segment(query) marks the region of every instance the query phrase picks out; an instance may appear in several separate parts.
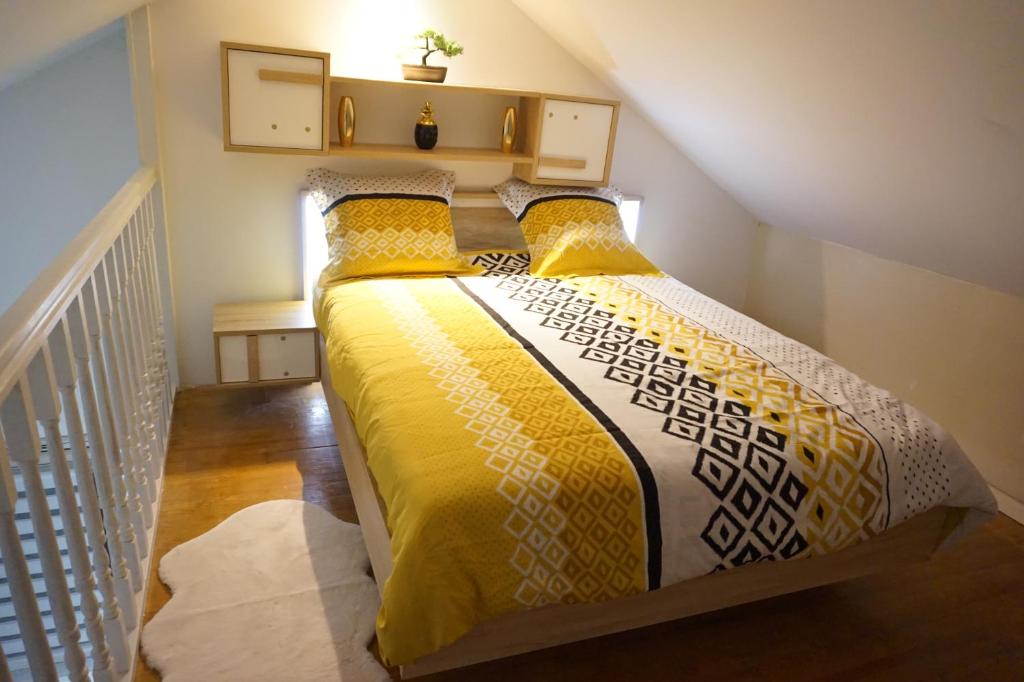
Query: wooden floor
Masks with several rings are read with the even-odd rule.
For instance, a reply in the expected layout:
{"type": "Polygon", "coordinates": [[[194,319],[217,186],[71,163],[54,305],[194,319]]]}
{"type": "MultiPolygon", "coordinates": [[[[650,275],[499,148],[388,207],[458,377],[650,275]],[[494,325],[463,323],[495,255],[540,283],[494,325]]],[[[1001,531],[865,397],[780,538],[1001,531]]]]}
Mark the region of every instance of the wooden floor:
{"type": "MultiPolygon", "coordinates": [[[[587,680],[866,680],[1024,680],[1024,527],[1002,515],[985,528],[928,563],[895,573],[817,589],[674,622],[437,675],[423,680],[587,680]]],[[[203,533],[233,513],[261,501],[285,498],[302,499],[322,506],[345,521],[357,521],[319,384],[297,387],[189,391],[178,394],[155,551],[157,559],[173,547],[203,533]]],[[[171,596],[155,575],[155,562],[144,619],[149,619],[171,596]]],[[[158,675],[141,664],[135,680],[158,680],[158,675]]]]}

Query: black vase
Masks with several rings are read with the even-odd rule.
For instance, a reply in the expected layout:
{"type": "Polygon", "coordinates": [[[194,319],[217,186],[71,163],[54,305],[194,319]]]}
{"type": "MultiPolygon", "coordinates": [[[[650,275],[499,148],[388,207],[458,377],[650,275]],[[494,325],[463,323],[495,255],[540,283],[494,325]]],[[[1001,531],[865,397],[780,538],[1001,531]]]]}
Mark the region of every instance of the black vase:
{"type": "Polygon", "coordinates": [[[433,149],[436,144],[438,139],[438,128],[436,124],[429,124],[417,123],[415,127],[414,139],[418,148],[425,150],[433,149]]]}

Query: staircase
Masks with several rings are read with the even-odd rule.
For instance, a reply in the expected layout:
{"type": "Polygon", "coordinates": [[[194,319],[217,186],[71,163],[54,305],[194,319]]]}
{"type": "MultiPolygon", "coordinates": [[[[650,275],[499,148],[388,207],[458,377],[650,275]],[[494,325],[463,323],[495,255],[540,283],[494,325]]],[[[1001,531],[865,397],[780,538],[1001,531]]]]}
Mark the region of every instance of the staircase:
{"type": "MultiPolygon", "coordinates": [[[[18,493],[15,515],[15,522],[26,557],[38,606],[58,670],[63,669],[63,649],[57,635],[57,629],[47,595],[42,565],[29,512],[23,476],[20,470],[15,466],[12,470],[15,487],[18,493]]],[[[0,557],[0,646],[4,650],[13,681],[32,680],[25,649],[16,620],[10,587],[2,557],[0,557]]],[[[49,461],[48,446],[43,440],[43,456],[40,468],[72,601],[78,616],[79,628],[83,649],[88,657],[91,652],[81,613],[81,596],[74,584],[63,521],[60,514],[56,494],[56,487],[49,461]]],[[[76,480],[74,488],[77,497],[78,485],[76,480]]],[[[64,457],[70,457],[70,453],[65,452],[64,457]]]]}

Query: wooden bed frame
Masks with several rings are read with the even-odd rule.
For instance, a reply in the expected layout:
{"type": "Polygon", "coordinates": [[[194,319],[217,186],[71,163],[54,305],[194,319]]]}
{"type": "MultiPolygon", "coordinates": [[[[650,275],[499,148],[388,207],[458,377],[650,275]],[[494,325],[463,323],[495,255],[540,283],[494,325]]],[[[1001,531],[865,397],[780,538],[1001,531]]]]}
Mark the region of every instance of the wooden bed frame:
{"type": "MultiPolygon", "coordinates": [[[[928,559],[946,536],[954,529],[964,515],[959,508],[939,507],[897,526],[868,541],[831,555],[792,561],[758,563],[678,583],[654,591],[597,604],[559,605],[512,613],[481,624],[453,644],[400,669],[403,680],[432,673],[676,619],[879,572],[928,559]]],[[[333,421],[341,456],[377,585],[380,592],[392,570],[390,539],[383,508],[366,462],[365,452],[358,438],[346,406],[332,387],[326,351],[321,348],[323,390],[333,421]]]]}

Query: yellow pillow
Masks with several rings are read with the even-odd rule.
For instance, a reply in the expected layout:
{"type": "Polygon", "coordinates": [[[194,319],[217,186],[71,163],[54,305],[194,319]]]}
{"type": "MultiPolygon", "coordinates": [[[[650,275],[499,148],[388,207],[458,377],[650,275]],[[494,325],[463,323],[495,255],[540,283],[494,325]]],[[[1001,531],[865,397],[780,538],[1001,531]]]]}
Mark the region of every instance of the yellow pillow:
{"type": "Polygon", "coordinates": [[[321,275],[320,287],[341,279],[374,276],[472,274],[481,271],[460,256],[456,244],[449,206],[454,183],[453,174],[441,171],[429,171],[408,176],[380,177],[345,176],[322,168],[307,172],[310,190],[324,217],[329,251],[329,263],[321,275]]]}
{"type": "Polygon", "coordinates": [[[620,196],[616,190],[607,188],[581,188],[534,186],[519,180],[511,180],[494,187],[502,201],[517,217],[530,253],[530,273],[537,277],[555,277],[609,274],[659,274],[659,270],[636,249],[626,236],[618,210],[620,196]]]}

